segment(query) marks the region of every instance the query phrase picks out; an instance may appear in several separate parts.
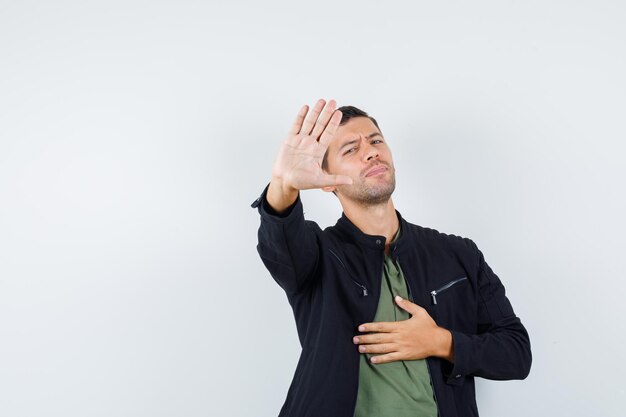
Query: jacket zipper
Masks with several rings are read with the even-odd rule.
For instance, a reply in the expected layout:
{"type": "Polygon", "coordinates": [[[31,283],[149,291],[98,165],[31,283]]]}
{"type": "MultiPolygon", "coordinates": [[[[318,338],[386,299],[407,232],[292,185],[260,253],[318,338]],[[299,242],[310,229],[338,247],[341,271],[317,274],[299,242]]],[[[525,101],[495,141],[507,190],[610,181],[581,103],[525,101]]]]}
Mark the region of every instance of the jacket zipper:
{"type": "MultiPolygon", "coordinates": [[[[356,396],[354,400],[353,410],[352,417],[354,417],[356,411],[356,407],[358,399],[358,395],[360,386],[360,356],[359,359],[359,363],[357,367],[357,379],[356,396]]],[[[329,250],[335,257],[340,263],[348,272],[351,275],[350,271],[348,270],[340,259],[333,251],[329,249],[329,250]]],[[[382,278],[383,271],[384,267],[384,251],[383,253],[383,259],[381,259],[381,267],[378,275],[382,278]]],[[[363,292],[364,296],[367,296],[367,289],[353,279],[352,280],[356,283],[363,288],[363,292]]],[[[369,321],[373,321],[376,315],[369,321]]],[[[375,312],[378,309],[376,308],[375,312]]],[[[377,305],[378,308],[378,302],[377,305]]]]}
{"type": "Polygon", "coordinates": [[[432,299],[432,303],[433,305],[437,305],[437,301],[436,297],[442,292],[448,289],[458,283],[462,281],[467,280],[467,277],[462,277],[460,278],[452,281],[446,284],[440,288],[436,290],[434,290],[430,292],[432,299]]]}
{"type": "MultiPolygon", "coordinates": [[[[436,393],[436,390],[432,380],[431,373],[432,373],[429,358],[423,359],[426,361],[429,379],[429,380],[433,394],[433,398],[435,402],[438,417],[442,415],[440,411],[436,393]]],[[[405,279],[411,300],[411,301],[415,303],[415,295],[412,290],[410,283],[408,279],[406,279],[406,274],[400,265],[399,256],[396,256],[396,262],[402,273],[405,279]]],[[[395,246],[393,251],[395,254],[395,246]]]]}
{"type": "Polygon", "coordinates": [[[333,251],[330,249],[328,249],[331,254],[335,257],[340,264],[346,271],[350,276],[350,278],[357,286],[361,287],[363,296],[367,296],[370,294],[369,293],[366,287],[354,279],[351,272],[350,271],[341,260],[337,254],[333,251]]]}

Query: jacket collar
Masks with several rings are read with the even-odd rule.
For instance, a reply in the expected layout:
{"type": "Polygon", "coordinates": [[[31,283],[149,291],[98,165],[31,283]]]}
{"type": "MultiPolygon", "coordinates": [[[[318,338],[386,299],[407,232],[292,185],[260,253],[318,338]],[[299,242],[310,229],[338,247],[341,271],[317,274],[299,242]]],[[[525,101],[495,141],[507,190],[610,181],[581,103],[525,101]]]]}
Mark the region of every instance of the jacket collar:
{"type": "MultiPolygon", "coordinates": [[[[373,249],[384,250],[386,239],[384,236],[378,235],[370,235],[363,232],[355,225],[351,221],[342,211],[342,214],[335,226],[338,230],[350,236],[360,244],[373,249]]],[[[403,247],[410,239],[410,235],[408,231],[409,224],[403,218],[400,213],[396,210],[401,229],[400,235],[397,241],[391,246],[398,247],[403,247]]]]}

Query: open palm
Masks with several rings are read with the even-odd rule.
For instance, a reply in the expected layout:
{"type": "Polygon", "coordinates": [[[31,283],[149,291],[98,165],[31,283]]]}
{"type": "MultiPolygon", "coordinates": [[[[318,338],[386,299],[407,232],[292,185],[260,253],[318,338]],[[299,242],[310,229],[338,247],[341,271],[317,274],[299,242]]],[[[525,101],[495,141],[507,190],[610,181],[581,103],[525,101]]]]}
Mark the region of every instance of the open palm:
{"type": "Polygon", "coordinates": [[[322,169],[322,162],[326,151],[341,120],[342,113],[336,110],[336,103],[332,99],[323,111],[325,100],[319,100],[308,116],[309,109],[306,105],[301,108],[286,139],[280,149],[273,167],[272,176],[281,180],[284,185],[297,190],[311,189],[344,184],[352,184],[352,179],[346,176],[326,174],[322,169]]]}

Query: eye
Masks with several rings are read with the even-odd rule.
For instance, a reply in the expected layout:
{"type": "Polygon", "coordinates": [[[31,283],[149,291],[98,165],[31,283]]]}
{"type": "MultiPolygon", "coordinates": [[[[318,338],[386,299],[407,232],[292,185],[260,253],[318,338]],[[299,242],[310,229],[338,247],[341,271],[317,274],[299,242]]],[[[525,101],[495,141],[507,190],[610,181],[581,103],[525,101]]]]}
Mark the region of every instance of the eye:
{"type": "Polygon", "coordinates": [[[351,148],[346,151],[345,151],[343,155],[348,155],[346,154],[353,153],[355,151],[356,151],[357,148],[355,147],[353,147],[351,148]]]}
{"type": "Polygon", "coordinates": [[[379,139],[375,139],[370,143],[375,144],[382,143],[383,141],[379,139]]]}

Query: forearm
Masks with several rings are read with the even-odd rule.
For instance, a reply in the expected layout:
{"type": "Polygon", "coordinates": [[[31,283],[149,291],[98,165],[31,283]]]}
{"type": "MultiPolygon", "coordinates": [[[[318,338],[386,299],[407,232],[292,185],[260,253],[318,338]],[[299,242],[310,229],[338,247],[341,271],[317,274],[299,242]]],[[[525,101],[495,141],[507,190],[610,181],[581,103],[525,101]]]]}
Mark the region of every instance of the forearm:
{"type": "Polygon", "coordinates": [[[306,222],[303,215],[302,203],[297,195],[291,206],[280,215],[273,213],[274,209],[269,207],[267,195],[269,191],[269,186],[254,203],[261,215],[261,222],[258,233],[258,241],[257,250],[262,260],[273,277],[288,294],[297,292],[303,287],[310,277],[317,263],[318,253],[318,247],[316,234],[320,228],[313,222],[306,222]]]}
{"type": "Polygon", "coordinates": [[[532,357],[528,335],[525,329],[517,317],[511,317],[498,323],[497,327],[486,333],[475,335],[454,331],[452,333],[455,356],[452,374],[457,375],[472,375],[494,380],[524,379],[530,371],[532,357]]]}

